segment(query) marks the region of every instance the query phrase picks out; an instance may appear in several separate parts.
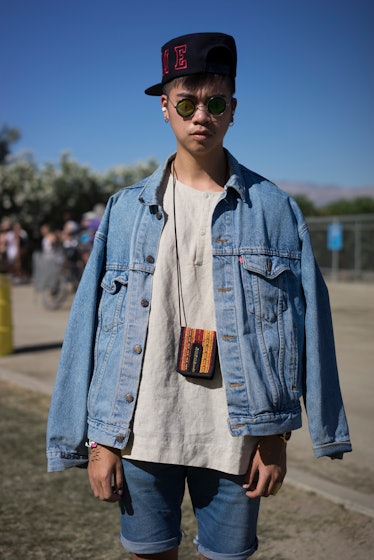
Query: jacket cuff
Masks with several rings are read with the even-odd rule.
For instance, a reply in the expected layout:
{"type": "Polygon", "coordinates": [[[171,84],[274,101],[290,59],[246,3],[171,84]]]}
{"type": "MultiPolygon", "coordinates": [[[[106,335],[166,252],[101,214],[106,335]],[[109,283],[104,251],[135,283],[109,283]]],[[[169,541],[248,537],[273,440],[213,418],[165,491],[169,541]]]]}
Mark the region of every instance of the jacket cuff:
{"type": "Polygon", "coordinates": [[[73,467],[77,467],[86,468],[88,464],[88,456],[75,455],[75,454],[56,451],[57,452],[49,452],[47,455],[47,472],[53,472],[62,471],[73,467]]]}
{"type": "Polygon", "coordinates": [[[329,458],[333,459],[342,459],[344,453],[351,452],[352,448],[351,444],[348,440],[348,442],[337,442],[320,446],[313,447],[314,455],[318,458],[325,456],[331,457],[329,458]]]}

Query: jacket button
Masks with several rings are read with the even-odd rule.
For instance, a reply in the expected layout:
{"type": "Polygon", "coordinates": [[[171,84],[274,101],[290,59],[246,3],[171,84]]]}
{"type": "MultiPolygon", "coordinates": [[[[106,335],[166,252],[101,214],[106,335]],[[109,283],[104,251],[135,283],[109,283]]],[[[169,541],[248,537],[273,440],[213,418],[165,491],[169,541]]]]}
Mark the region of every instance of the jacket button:
{"type": "Polygon", "coordinates": [[[158,212],[156,214],[156,218],[157,220],[161,220],[162,218],[162,213],[158,212]]]}
{"type": "Polygon", "coordinates": [[[124,436],[120,435],[118,435],[116,436],[116,440],[118,443],[122,443],[124,440],[124,436]]]}
{"type": "Polygon", "coordinates": [[[146,257],[146,261],[149,263],[154,263],[154,257],[150,255],[146,257]]]}
{"type": "Polygon", "coordinates": [[[126,402],[130,403],[134,401],[134,399],[133,395],[129,394],[127,394],[125,398],[126,402]]]}
{"type": "Polygon", "coordinates": [[[142,299],[141,302],[141,306],[144,307],[148,307],[149,305],[149,301],[145,299],[142,299]]]}
{"type": "Polygon", "coordinates": [[[139,345],[135,345],[133,349],[136,354],[141,354],[142,352],[142,347],[139,345]]]}

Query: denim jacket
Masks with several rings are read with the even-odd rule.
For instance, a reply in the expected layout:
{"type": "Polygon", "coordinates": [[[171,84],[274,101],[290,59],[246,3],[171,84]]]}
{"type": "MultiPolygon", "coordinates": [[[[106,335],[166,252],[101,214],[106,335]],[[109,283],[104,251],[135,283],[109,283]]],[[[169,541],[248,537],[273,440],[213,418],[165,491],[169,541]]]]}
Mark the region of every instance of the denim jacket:
{"type": "MultiPolygon", "coordinates": [[[[339,384],[328,292],[314,257],[307,225],[296,202],[273,184],[241,165],[227,152],[231,175],[213,211],[211,230],[214,297],[219,358],[227,399],[228,427],[232,437],[247,434],[262,436],[291,431],[300,427],[302,414],[300,400],[304,400],[315,456],[340,457],[352,449],[339,384]]],[[[87,438],[118,449],[125,447],[130,434],[140,380],[151,303],[153,274],[157,263],[158,246],[165,219],[162,206],[158,203],[158,192],[169,160],[149,177],[117,193],[110,198],[94,242],[94,246],[72,306],[60,359],[48,420],[47,441],[48,469],[52,471],[87,464],[87,438]]]]}

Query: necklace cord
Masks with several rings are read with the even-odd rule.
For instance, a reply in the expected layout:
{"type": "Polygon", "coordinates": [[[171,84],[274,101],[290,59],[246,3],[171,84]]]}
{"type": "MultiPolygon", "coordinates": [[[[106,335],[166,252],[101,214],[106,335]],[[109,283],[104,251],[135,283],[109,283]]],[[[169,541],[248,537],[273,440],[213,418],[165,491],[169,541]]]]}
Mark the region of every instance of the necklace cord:
{"type": "Polygon", "coordinates": [[[186,316],[182,290],[180,263],[178,247],[177,229],[176,222],[176,197],[175,193],[176,189],[176,182],[178,179],[177,174],[175,169],[174,160],[171,165],[171,171],[173,182],[173,208],[174,230],[174,234],[175,244],[177,276],[178,296],[178,301],[179,319],[180,327],[182,327],[182,312],[183,314],[183,321],[186,325],[186,316]]]}

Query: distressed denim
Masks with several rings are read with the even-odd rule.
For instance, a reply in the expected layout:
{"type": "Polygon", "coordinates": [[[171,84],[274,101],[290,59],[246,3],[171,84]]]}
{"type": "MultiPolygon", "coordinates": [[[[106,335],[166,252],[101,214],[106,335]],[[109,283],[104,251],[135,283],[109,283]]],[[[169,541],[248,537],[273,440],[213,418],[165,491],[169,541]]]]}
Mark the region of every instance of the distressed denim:
{"type": "Polygon", "coordinates": [[[197,523],[198,534],[194,540],[197,551],[212,560],[245,560],[257,551],[258,543],[256,533],[260,499],[249,499],[243,489],[244,475],[231,475],[205,468],[126,460],[122,460],[125,481],[124,493],[121,505],[121,530],[120,539],[125,549],[139,555],[165,552],[179,546],[181,539],[181,506],[186,486],[188,489],[197,523]]]}
{"type": "MultiPolygon", "coordinates": [[[[261,436],[295,430],[301,426],[302,416],[300,401],[304,399],[313,449],[317,458],[324,455],[340,457],[351,448],[347,423],[338,378],[331,313],[327,288],[315,260],[306,222],[296,202],[272,183],[241,165],[227,152],[230,169],[230,177],[214,209],[211,228],[213,282],[219,356],[227,400],[229,433],[234,436],[247,434],[261,436]]],[[[57,470],[87,464],[87,437],[109,446],[123,449],[129,438],[141,374],[152,292],[152,280],[165,216],[158,200],[158,191],[167,168],[169,159],[149,177],[111,196],[96,236],[93,249],[71,309],[52,398],[47,431],[48,470],[57,470]]]]}

